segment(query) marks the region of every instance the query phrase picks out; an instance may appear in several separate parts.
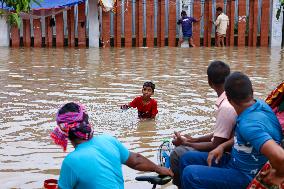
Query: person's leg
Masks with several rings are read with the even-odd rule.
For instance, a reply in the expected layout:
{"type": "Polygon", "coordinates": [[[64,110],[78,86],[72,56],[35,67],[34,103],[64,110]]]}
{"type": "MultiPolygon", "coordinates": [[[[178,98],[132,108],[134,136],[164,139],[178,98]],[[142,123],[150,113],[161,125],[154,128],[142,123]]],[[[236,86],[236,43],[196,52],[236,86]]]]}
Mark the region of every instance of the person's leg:
{"type": "Polygon", "coordinates": [[[175,148],[174,148],[170,155],[170,165],[172,172],[173,170],[174,175],[172,183],[177,186],[180,187],[181,185],[180,179],[179,162],[181,156],[187,152],[190,151],[194,150],[193,148],[185,146],[179,146],[175,148]]]}
{"type": "Polygon", "coordinates": [[[184,39],[182,38],[180,38],[178,44],[179,47],[181,47],[181,45],[184,41],[184,39]]]}
{"type": "Polygon", "coordinates": [[[216,33],[216,44],[215,42],[217,48],[218,46],[219,48],[219,35],[220,34],[216,33]]]}
{"type": "Polygon", "coordinates": [[[191,36],[189,39],[189,45],[193,47],[195,47],[195,45],[191,36]]]}
{"type": "Polygon", "coordinates": [[[182,177],[182,189],[237,189],[245,189],[248,185],[250,182],[250,178],[246,175],[238,170],[225,168],[214,167],[210,167],[202,165],[189,165],[184,169],[182,177]]]}
{"type": "Polygon", "coordinates": [[[220,45],[222,47],[224,47],[224,35],[221,36],[220,45]]]}
{"type": "Polygon", "coordinates": [[[217,165],[213,159],[212,167],[208,167],[207,162],[208,152],[196,152],[192,151],[185,154],[180,158],[180,173],[182,174],[181,179],[183,189],[192,188],[199,188],[197,189],[206,188],[246,188],[246,187],[250,181],[250,178],[236,170],[223,168],[221,167],[225,167],[230,158],[230,154],[224,154],[217,165]],[[233,180],[236,176],[237,180],[233,180]]]}

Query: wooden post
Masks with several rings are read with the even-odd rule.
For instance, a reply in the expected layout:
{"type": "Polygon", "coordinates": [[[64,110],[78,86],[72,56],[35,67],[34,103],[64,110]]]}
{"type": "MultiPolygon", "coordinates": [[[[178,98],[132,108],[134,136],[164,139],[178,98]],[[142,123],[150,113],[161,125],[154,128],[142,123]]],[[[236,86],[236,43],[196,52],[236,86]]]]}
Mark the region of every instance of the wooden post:
{"type": "Polygon", "coordinates": [[[47,17],[45,19],[45,43],[47,47],[52,47],[52,42],[53,34],[52,27],[50,25],[51,16],[47,17]]]}
{"type": "Polygon", "coordinates": [[[209,20],[209,0],[205,0],[204,5],[204,29],[203,44],[204,46],[208,46],[209,44],[209,40],[208,35],[209,27],[208,29],[209,24],[211,24],[209,20]]]}
{"type": "Polygon", "coordinates": [[[71,47],[75,47],[75,28],[74,13],[74,6],[72,6],[67,12],[67,19],[68,27],[67,25],[68,29],[68,46],[71,47]]]}
{"type": "Polygon", "coordinates": [[[115,25],[115,39],[114,37],[115,42],[115,46],[117,47],[121,47],[121,0],[117,0],[117,7],[115,17],[115,21],[113,22],[117,23],[115,25]]]}
{"type": "Polygon", "coordinates": [[[227,31],[227,45],[230,46],[234,46],[234,27],[235,23],[234,19],[235,9],[235,0],[228,0],[227,3],[227,14],[229,18],[229,27],[227,31]]]}
{"type": "Polygon", "coordinates": [[[143,0],[138,0],[139,11],[138,15],[139,13],[138,18],[138,26],[139,24],[138,31],[138,47],[143,47],[143,40],[144,36],[143,27],[143,17],[144,19],[143,12],[143,0]]]}
{"type": "MultiPolygon", "coordinates": [[[[168,46],[173,47],[177,46],[176,45],[176,24],[177,26],[176,19],[176,6],[172,4],[169,4],[169,11],[168,28],[168,46]]],[[[171,2],[170,0],[169,2],[171,2]]]]}
{"type": "Polygon", "coordinates": [[[41,33],[42,35],[41,28],[41,23],[40,19],[33,19],[33,23],[34,37],[34,47],[41,47],[42,45],[42,37],[41,33]]]}
{"type": "Polygon", "coordinates": [[[266,0],[263,0],[262,3],[262,7],[261,22],[260,39],[260,45],[264,47],[268,46],[268,37],[270,24],[269,20],[270,8],[270,1],[266,0]]]}
{"type": "Polygon", "coordinates": [[[136,40],[135,46],[138,47],[139,45],[139,37],[138,39],[139,33],[139,0],[136,0],[135,3],[135,42],[136,40]]]}
{"type": "Polygon", "coordinates": [[[154,47],[154,0],[147,0],[146,3],[146,31],[146,46],[149,47],[154,47]]]}
{"type": "Polygon", "coordinates": [[[258,0],[250,0],[249,3],[249,28],[248,45],[251,46],[256,46],[257,42],[257,24],[258,8],[258,0]]]}
{"type": "Polygon", "coordinates": [[[102,37],[103,47],[110,47],[110,14],[111,13],[107,12],[102,11],[102,37]]]}
{"type": "Polygon", "coordinates": [[[20,37],[19,28],[16,26],[11,26],[11,36],[12,42],[11,46],[14,47],[19,47],[20,45],[20,37]]]}
{"type": "Polygon", "coordinates": [[[159,4],[158,10],[159,14],[158,18],[159,20],[159,24],[158,26],[160,33],[157,34],[157,38],[159,38],[159,43],[160,47],[164,47],[165,45],[165,0],[158,0],[159,4]]]}
{"type": "Polygon", "coordinates": [[[80,3],[82,4],[78,4],[78,47],[86,47],[86,22],[85,7],[85,3],[80,3]]]}
{"type": "Polygon", "coordinates": [[[245,46],[246,29],[246,0],[239,0],[238,3],[239,3],[238,6],[238,16],[239,14],[238,21],[238,46],[245,46]]]}
{"type": "Polygon", "coordinates": [[[23,20],[23,39],[24,47],[30,47],[31,45],[31,30],[30,19],[26,19],[28,20],[23,20]]]}
{"type": "MultiPolygon", "coordinates": [[[[193,39],[194,43],[198,48],[200,45],[200,21],[193,24],[193,39]]],[[[193,17],[197,19],[198,18],[201,16],[201,5],[200,1],[194,1],[193,8],[194,6],[193,11],[193,17]]]]}
{"type": "Polygon", "coordinates": [[[130,0],[126,3],[126,7],[125,8],[127,9],[124,14],[124,33],[125,43],[125,47],[132,47],[132,0],[130,0]]]}
{"type": "Polygon", "coordinates": [[[209,10],[208,17],[208,22],[209,20],[208,25],[208,35],[207,33],[208,37],[208,47],[211,47],[211,40],[212,28],[213,26],[212,21],[211,23],[213,17],[212,16],[212,1],[210,0],[206,0],[209,1],[209,8],[208,12],[209,10]]]}
{"type": "Polygon", "coordinates": [[[56,47],[63,47],[64,45],[64,30],[63,17],[63,13],[61,12],[62,13],[58,13],[56,16],[55,14],[56,24],[56,47]]]}

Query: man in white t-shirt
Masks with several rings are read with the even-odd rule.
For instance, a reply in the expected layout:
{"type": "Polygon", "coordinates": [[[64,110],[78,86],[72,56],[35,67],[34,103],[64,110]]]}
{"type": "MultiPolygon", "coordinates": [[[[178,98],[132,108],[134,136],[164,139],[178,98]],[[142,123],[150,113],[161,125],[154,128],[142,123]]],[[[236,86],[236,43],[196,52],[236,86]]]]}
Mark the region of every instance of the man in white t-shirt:
{"type": "Polygon", "coordinates": [[[223,11],[221,7],[219,7],[216,9],[218,17],[217,17],[216,22],[212,21],[213,23],[216,27],[216,32],[217,36],[216,41],[216,46],[224,46],[224,39],[226,36],[227,26],[228,28],[229,23],[229,19],[227,15],[223,13],[223,11]]]}

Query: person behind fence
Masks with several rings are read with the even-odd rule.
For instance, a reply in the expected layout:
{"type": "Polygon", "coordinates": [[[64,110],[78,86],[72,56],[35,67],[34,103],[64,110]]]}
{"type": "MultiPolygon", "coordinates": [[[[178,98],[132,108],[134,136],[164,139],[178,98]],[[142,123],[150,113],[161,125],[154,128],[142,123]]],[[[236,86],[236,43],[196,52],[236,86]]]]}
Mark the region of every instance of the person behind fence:
{"type": "Polygon", "coordinates": [[[266,176],[265,180],[269,183],[279,184],[284,181],[284,151],[279,145],[282,137],[282,133],[280,123],[270,107],[264,101],[255,99],[254,100],[252,84],[249,78],[244,74],[240,72],[234,72],[226,79],[225,86],[225,90],[228,100],[234,108],[238,115],[235,128],[234,138],[220,145],[211,152],[197,152],[192,151],[183,155],[180,160],[180,166],[182,173],[182,189],[198,189],[202,188],[217,189],[245,189],[250,182],[255,176],[265,163],[269,160],[273,168],[266,176]],[[232,153],[223,153],[229,151],[232,153]]]}
{"type": "Polygon", "coordinates": [[[95,188],[104,189],[124,188],[124,183],[122,171],[122,164],[139,171],[148,171],[155,172],[162,175],[173,175],[169,169],[157,165],[140,154],[131,152],[120,142],[114,137],[107,135],[94,135],[94,129],[89,120],[88,115],[84,106],[77,103],[72,102],[66,104],[60,108],[56,116],[57,125],[51,133],[51,137],[55,143],[63,147],[64,151],[66,151],[68,140],[68,138],[75,149],[65,157],[61,167],[58,185],[60,189],[91,189],[95,188]]]}
{"type": "Polygon", "coordinates": [[[213,131],[212,133],[207,135],[194,138],[185,135],[186,137],[180,135],[180,133],[175,132],[175,138],[172,142],[177,146],[171,153],[170,158],[171,164],[171,168],[174,173],[173,183],[179,187],[180,187],[179,161],[179,158],[186,152],[190,150],[207,151],[211,151],[219,145],[228,140],[232,137],[232,132],[235,124],[235,120],[237,115],[234,109],[229,102],[224,91],[224,85],[225,79],[230,73],[230,69],[228,65],[221,61],[215,61],[209,64],[207,69],[208,83],[211,88],[215,91],[218,97],[215,104],[217,109],[215,113],[216,117],[216,120],[213,131]]]}
{"type": "Polygon", "coordinates": [[[151,97],[154,93],[155,88],[155,84],[151,82],[146,82],[143,84],[142,91],[142,96],[140,96],[136,97],[133,101],[128,104],[122,105],[121,108],[122,109],[137,108],[138,110],[138,117],[141,118],[155,118],[155,117],[158,112],[157,105],[157,101],[151,97]]]}
{"type": "Polygon", "coordinates": [[[181,13],[181,17],[178,21],[177,24],[182,26],[182,30],[183,36],[179,41],[179,46],[186,40],[188,40],[189,46],[195,47],[194,42],[193,44],[192,33],[192,23],[197,22],[199,22],[202,16],[201,17],[197,19],[193,17],[188,17],[186,11],[182,11],[181,13]]]}
{"type": "Polygon", "coordinates": [[[216,21],[214,22],[213,20],[212,22],[216,27],[216,46],[221,47],[223,47],[225,43],[224,44],[224,39],[226,36],[227,28],[229,25],[229,20],[228,16],[224,14],[222,8],[220,7],[219,6],[216,10],[218,15],[216,21]]]}

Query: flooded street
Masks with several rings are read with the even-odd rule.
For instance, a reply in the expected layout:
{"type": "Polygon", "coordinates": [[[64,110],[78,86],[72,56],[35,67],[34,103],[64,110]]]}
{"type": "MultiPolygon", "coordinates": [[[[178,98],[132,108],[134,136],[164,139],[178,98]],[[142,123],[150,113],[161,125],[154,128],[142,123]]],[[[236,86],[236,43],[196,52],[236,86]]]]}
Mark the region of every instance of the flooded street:
{"type": "MultiPolygon", "coordinates": [[[[42,188],[44,180],[50,178],[58,178],[60,166],[66,155],[59,146],[55,146],[48,135],[55,126],[55,114],[60,105],[72,101],[78,101],[86,105],[88,111],[96,133],[107,133],[117,137],[121,141],[132,151],[141,153],[155,162],[157,161],[156,149],[164,138],[170,138],[175,130],[195,136],[201,135],[211,132],[214,121],[214,104],[217,96],[213,90],[208,87],[206,69],[211,60],[223,60],[231,66],[232,71],[241,71],[249,75],[253,83],[256,97],[264,99],[284,78],[284,50],[265,48],[197,48],[193,49],[171,48],[100,49],[18,49],[0,48],[0,177],[1,189],[10,188],[42,188]],[[154,97],[158,102],[158,117],[152,121],[140,121],[137,117],[137,109],[122,111],[120,105],[129,102],[141,93],[143,82],[152,80],[156,85],[154,97]]],[[[139,173],[124,166],[125,189],[146,189],[152,186],[146,183],[139,183],[134,179],[139,173]]],[[[72,146],[68,145],[67,152],[73,151],[72,146]]],[[[176,188],[169,185],[162,188],[176,188]]]]}

